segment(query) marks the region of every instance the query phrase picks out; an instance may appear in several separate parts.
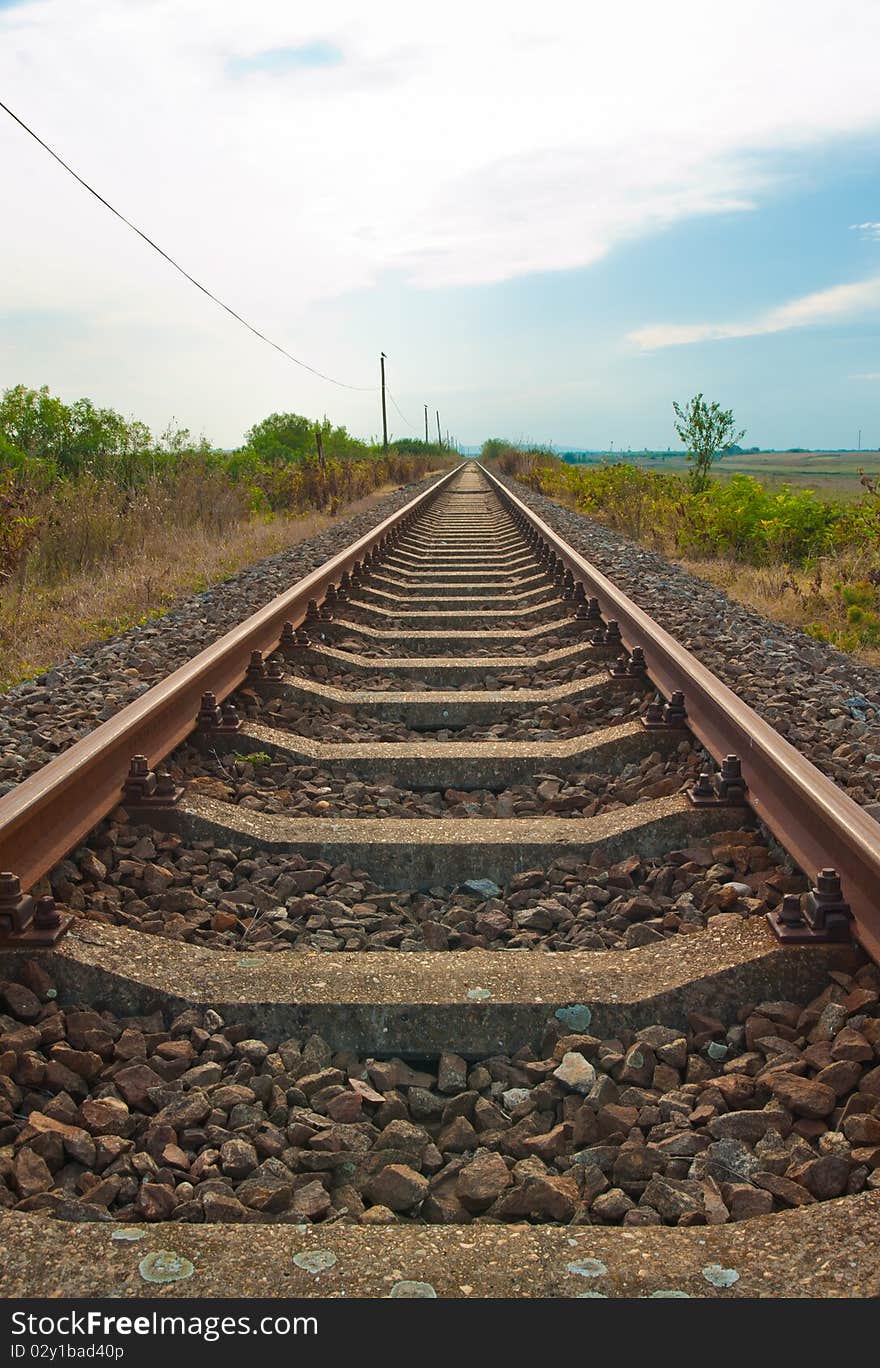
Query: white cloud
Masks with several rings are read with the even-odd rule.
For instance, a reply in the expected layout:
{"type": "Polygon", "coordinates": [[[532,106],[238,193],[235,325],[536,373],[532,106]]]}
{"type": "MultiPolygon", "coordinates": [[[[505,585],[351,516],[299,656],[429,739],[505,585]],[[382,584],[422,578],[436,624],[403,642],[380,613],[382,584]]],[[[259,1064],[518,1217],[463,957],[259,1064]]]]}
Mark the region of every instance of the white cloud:
{"type": "Polygon", "coordinates": [[[858,373],[847,377],[852,380],[868,382],[880,382],[880,372],[869,372],[865,373],[858,373]]]}
{"type": "MultiPolygon", "coordinates": [[[[880,43],[880,7],[868,0],[842,0],[830,24],[825,0],[744,0],[724,6],[689,0],[596,6],[565,0],[543,8],[511,0],[448,0],[443,9],[393,0],[372,12],[359,0],[326,0],[316,8],[274,0],[243,7],[239,0],[37,0],[0,11],[0,85],[4,99],[106,196],[228,302],[315,365],[359,384],[366,368],[345,315],[345,300],[389,280],[414,289],[488,284],[532,272],[590,265],[621,243],[696,215],[748,211],[770,181],[765,153],[811,147],[820,139],[865,132],[880,123],[875,55],[880,43]],[[342,54],[335,63],[271,68],[273,50],[323,50],[342,54]]],[[[246,338],[95,203],[4,116],[0,136],[5,203],[0,223],[6,313],[62,315],[68,336],[62,353],[47,330],[43,352],[66,382],[135,405],[172,392],[183,413],[192,393],[210,394],[217,413],[241,413],[241,393],[268,372],[289,403],[326,404],[359,423],[359,401],[295,375],[246,338]]],[[[411,346],[399,384],[423,382],[417,349],[411,346]]],[[[4,374],[24,356],[15,324],[5,348],[4,374]]],[[[376,352],[390,331],[388,310],[376,314],[376,352]]]]}
{"type": "Polygon", "coordinates": [[[880,276],[873,276],[861,281],[836,286],[800,297],[744,321],[684,324],[650,324],[628,334],[628,340],[647,350],[700,342],[749,337],[776,333],[800,327],[821,325],[855,317],[880,310],[880,276]]]}
{"type": "Polygon", "coordinates": [[[871,240],[880,240],[880,222],[870,221],[850,225],[850,230],[859,232],[860,237],[871,240]]]}

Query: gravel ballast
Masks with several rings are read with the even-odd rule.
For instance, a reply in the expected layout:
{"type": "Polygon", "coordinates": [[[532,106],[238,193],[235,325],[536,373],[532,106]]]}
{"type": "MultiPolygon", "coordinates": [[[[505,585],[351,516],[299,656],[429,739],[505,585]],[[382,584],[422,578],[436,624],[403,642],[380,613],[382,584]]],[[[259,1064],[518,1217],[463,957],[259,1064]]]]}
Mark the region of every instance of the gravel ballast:
{"type": "Polygon", "coordinates": [[[252,848],[224,849],[209,841],[192,842],[145,827],[106,823],[95,832],[89,844],[57,865],[48,882],[59,904],[84,918],[217,950],[310,950],[353,952],[492,949],[513,951],[624,950],[699,931],[716,912],[758,917],[777,907],[786,892],[802,892],[806,885],[753,830],[731,830],[654,860],[635,855],[613,863],[597,848],[587,858],[572,854],[557,858],[549,867],[518,872],[504,887],[482,879],[423,891],[384,891],[366,874],[350,867],[252,848]]]}
{"type": "Polygon", "coordinates": [[[19,982],[0,982],[0,1205],[75,1221],[164,1222],[430,1223],[515,1222],[641,1226],[724,1224],[880,1187],[880,972],[871,965],[851,976],[834,970],[820,995],[807,1004],[776,1000],[744,1005],[733,1027],[695,1011],[684,1030],[656,1024],[609,1040],[592,1035],[587,1007],[571,1008],[549,1021],[539,1056],[530,1047],[469,1062],[451,1050],[424,1062],[357,1057],[322,1038],[263,1040],[211,1010],[123,1018],[74,1004],[61,1006],[47,970],[30,960],[19,982]]]}
{"type": "Polygon", "coordinates": [[[673,794],[693,785],[706,762],[704,750],[684,739],[671,756],[655,751],[638,762],[630,762],[613,774],[577,768],[555,775],[546,763],[531,782],[485,789],[412,790],[400,785],[391,771],[374,782],[364,782],[337,764],[330,772],[311,766],[272,760],[266,753],[220,755],[182,748],[170,770],[190,793],[201,793],[251,810],[305,817],[452,817],[503,818],[535,816],[590,818],[603,811],[673,794]]]}

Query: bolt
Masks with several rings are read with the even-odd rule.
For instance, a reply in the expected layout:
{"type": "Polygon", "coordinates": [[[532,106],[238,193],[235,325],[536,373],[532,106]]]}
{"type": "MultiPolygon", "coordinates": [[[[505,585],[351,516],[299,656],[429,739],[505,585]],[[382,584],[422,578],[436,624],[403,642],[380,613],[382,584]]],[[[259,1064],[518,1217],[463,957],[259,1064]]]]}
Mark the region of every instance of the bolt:
{"type": "Polygon", "coordinates": [[[226,699],[222,705],[220,725],[224,731],[233,730],[238,730],[240,726],[240,718],[236,707],[234,703],[231,699],[226,699]]]}
{"type": "Polygon", "coordinates": [[[686,711],[683,691],[676,690],[672,694],[663,711],[663,720],[668,726],[675,727],[684,725],[686,718],[686,711]]]}
{"type": "Polygon", "coordinates": [[[800,895],[793,893],[784,894],[778,916],[780,922],[786,926],[802,926],[804,922],[800,895]]]}
{"type": "Polygon", "coordinates": [[[644,718],[645,723],[655,725],[662,725],[664,718],[664,706],[661,695],[657,695],[655,699],[649,703],[645,711],[644,718]]]}
{"type": "Polygon", "coordinates": [[[38,898],[35,903],[33,918],[33,924],[36,929],[43,930],[53,930],[61,924],[61,917],[57,910],[54,898],[48,894],[38,898]]]}
{"type": "Polygon", "coordinates": [[[838,900],[842,897],[842,892],[839,874],[834,868],[825,868],[818,872],[814,891],[818,894],[838,900]]]}
{"type": "Polygon", "coordinates": [[[216,696],[213,692],[207,692],[202,695],[200,708],[196,721],[198,730],[211,730],[219,725],[221,721],[221,714],[217,703],[216,696]]]}
{"type": "Polygon", "coordinates": [[[714,786],[711,774],[707,771],[702,771],[699,775],[691,791],[692,797],[703,799],[715,799],[716,795],[714,786]]]}
{"type": "Polygon", "coordinates": [[[21,886],[19,877],[10,871],[2,871],[0,875],[0,909],[11,901],[17,903],[21,896],[21,886]]]}
{"type": "Polygon", "coordinates": [[[742,775],[741,762],[739,757],[734,754],[729,754],[722,759],[721,768],[717,783],[718,796],[725,801],[744,801],[747,787],[742,775]]]}
{"type": "Polygon", "coordinates": [[[154,798],[163,805],[175,804],[179,795],[177,788],[171,775],[167,770],[163,769],[156,772],[156,784],[154,798]]]}
{"type": "Polygon", "coordinates": [[[266,672],[262,652],[258,650],[254,650],[251,654],[249,663],[246,673],[248,678],[255,679],[260,679],[265,677],[266,672]]]}

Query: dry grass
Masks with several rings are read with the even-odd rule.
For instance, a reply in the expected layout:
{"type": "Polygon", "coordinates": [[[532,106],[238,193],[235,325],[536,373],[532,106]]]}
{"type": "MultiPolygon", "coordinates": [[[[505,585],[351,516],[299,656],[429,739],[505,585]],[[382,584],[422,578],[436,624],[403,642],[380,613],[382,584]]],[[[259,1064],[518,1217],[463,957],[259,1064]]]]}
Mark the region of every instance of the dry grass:
{"type": "MultiPolygon", "coordinates": [[[[730,597],[770,619],[801,630],[818,622],[832,636],[847,631],[846,606],[835,586],[861,578],[846,558],[827,557],[815,570],[808,573],[783,566],[754,567],[726,558],[701,559],[673,558],[683,568],[720,588],[730,597]]],[[[860,644],[848,652],[868,664],[880,666],[880,648],[860,644]]]]}
{"type": "MultiPolygon", "coordinates": [[[[24,582],[8,586],[0,597],[0,688],[42,672],[69,653],[160,615],[190,593],[198,592],[256,562],[316,535],[337,519],[321,513],[296,518],[244,519],[225,526],[222,536],[201,525],[190,528],[152,526],[147,543],[136,551],[126,547],[117,559],[73,573],[57,583],[24,582]]],[[[339,510],[337,517],[347,517],[369,508],[398,486],[388,484],[339,510]]]]}

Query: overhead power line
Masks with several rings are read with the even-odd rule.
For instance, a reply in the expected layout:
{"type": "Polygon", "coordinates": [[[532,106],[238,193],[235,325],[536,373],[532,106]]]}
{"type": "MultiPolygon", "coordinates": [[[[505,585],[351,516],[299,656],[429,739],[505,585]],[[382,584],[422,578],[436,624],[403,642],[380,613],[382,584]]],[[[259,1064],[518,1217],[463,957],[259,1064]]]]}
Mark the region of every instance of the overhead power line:
{"type": "Polygon", "coordinates": [[[257,337],[295,364],[319,378],[340,387],[361,392],[375,392],[376,386],[354,386],[338,380],[318,370],[291,354],[288,350],[255,327],[193,276],[144,232],[118,210],[85,180],[31,128],[1,100],[0,107],[88,192],[170,264],[178,273],[257,337]]]}
{"type": "Polygon", "coordinates": [[[411,428],[415,431],[415,426],[406,416],[402,411],[389,388],[386,386],[386,392],[396,410],[403,421],[411,428]]]}

